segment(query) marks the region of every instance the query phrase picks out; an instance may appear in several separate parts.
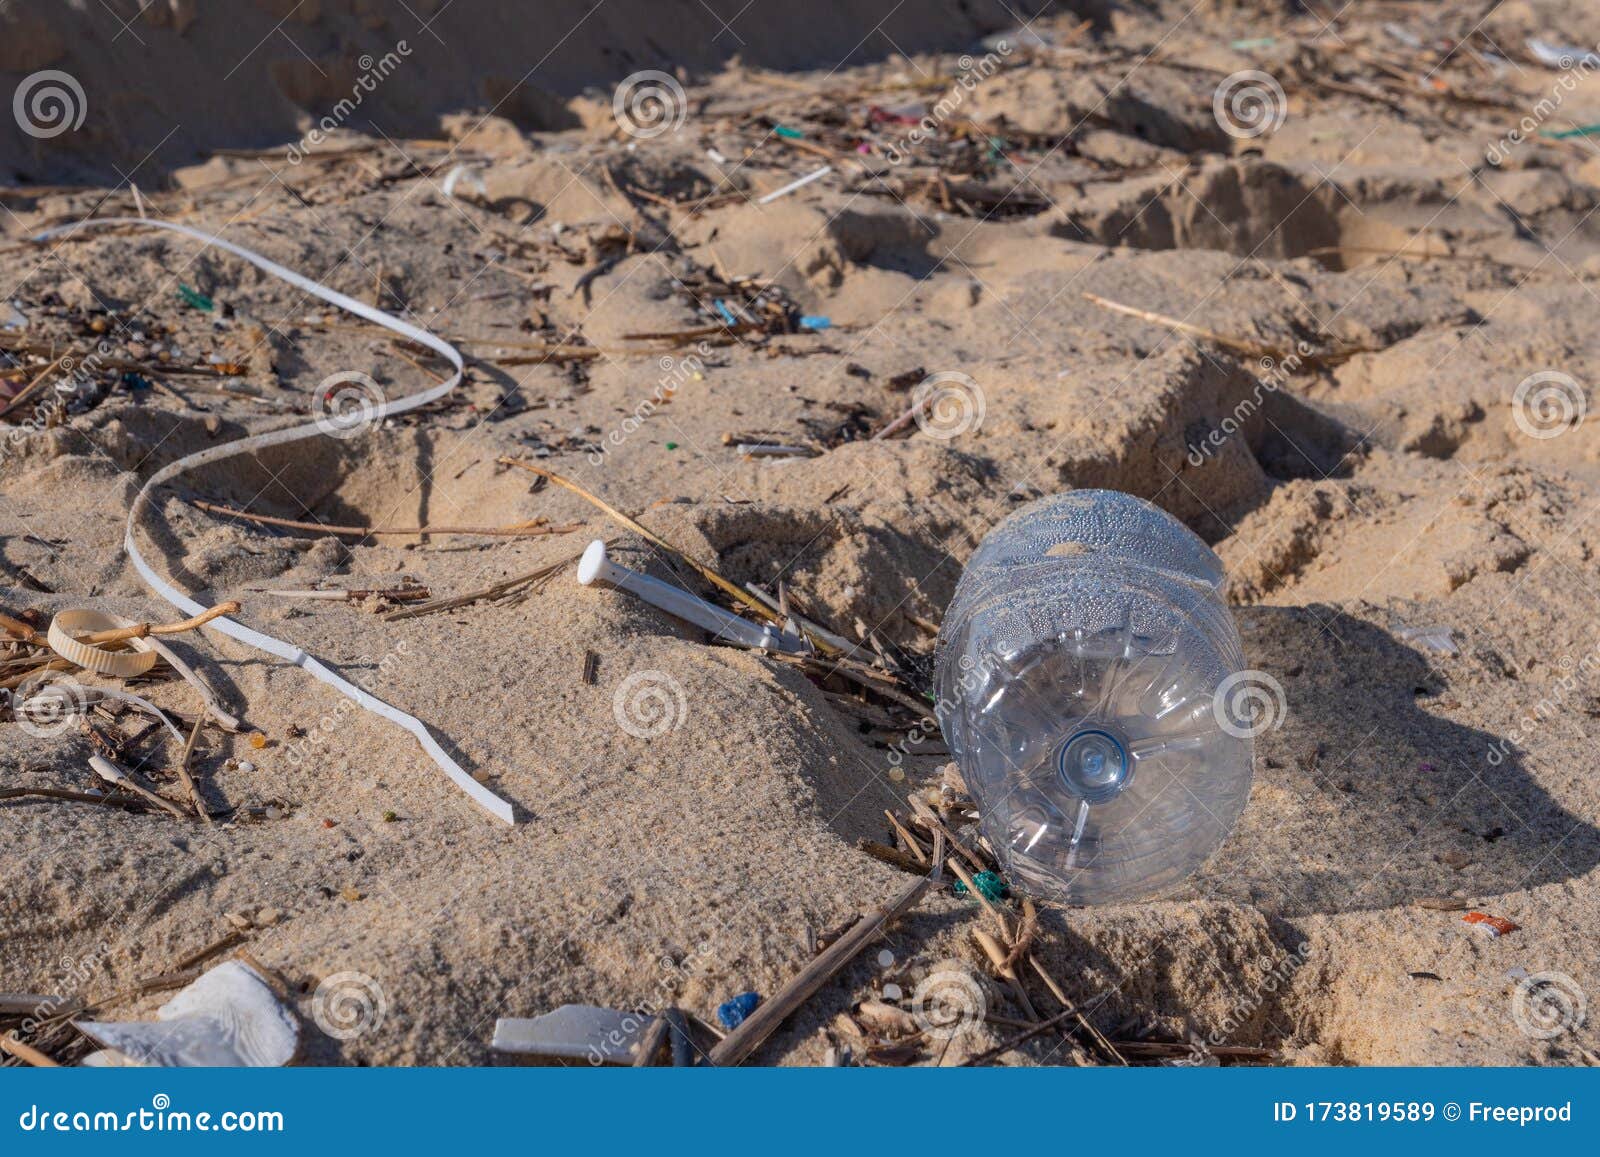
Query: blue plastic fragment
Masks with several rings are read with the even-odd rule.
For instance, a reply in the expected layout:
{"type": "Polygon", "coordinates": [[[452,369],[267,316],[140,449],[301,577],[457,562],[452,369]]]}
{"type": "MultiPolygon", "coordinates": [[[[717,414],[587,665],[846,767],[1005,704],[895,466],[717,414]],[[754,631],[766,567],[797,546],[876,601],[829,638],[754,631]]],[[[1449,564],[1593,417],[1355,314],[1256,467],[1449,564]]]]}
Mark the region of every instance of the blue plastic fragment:
{"type": "Polygon", "coordinates": [[[757,992],[749,991],[736,996],[720,1005],[717,1010],[718,1019],[727,1030],[736,1029],[759,1005],[762,998],[757,992]]]}
{"type": "Polygon", "coordinates": [[[809,315],[799,318],[799,324],[802,329],[813,330],[822,330],[831,328],[831,317],[817,315],[815,316],[809,315]]]}
{"type": "Polygon", "coordinates": [[[728,325],[733,326],[737,324],[737,318],[727,306],[722,299],[715,299],[713,303],[714,307],[728,325]]]}

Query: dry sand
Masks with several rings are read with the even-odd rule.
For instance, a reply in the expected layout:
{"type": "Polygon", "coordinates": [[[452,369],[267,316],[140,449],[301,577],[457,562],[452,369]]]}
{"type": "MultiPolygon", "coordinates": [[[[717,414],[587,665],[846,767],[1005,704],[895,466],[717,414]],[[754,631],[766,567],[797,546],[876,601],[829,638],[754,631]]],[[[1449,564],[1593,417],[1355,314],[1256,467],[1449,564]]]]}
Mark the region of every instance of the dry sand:
{"type": "MultiPolygon", "coordinates": [[[[345,132],[297,167],[277,152],[212,160],[140,185],[146,203],[464,343],[477,360],[453,400],[346,440],[322,439],[200,470],[166,492],[141,541],[201,602],[241,598],[244,623],[294,641],[426,722],[451,752],[520,810],[512,829],[476,810],[405,735],[286,665],[211,633],[177,640],[268,747],[208,729],[195,766],[206,800],[238,817],[213,829],[64,802],[0,802],[0,990],[105,994],[157,973],[230,930],[224,912],[257,918],[248,950],[292,985],[311,1064],[489,1064],[492,1022],[578,1001],[620,1007],[676,1001],[705,1019],[738,991],[772,992],[809,959],[814,937],[899,891],[910,878],[856,850],[859,837],[889,842],[882,810],[940,778],[943,750],[926,741],[891,775],[904,727],[775,661],[724,647],[618,592],[580,588],[567,567],[523,601],[387,622],[368,606],[266,599],[251,587],[393,586],[404,573],[448,597],[573,556],[594,536],[614,537],[619,560],[712,593],[577,498],[496,460],[537,456],[736,580],[783,584],[838,631],[866,626],[919,661],[975,542],[1021,500],[1078,486],[1114,486],[1153,500],[1202,533],[1225,561],[1249,661],[1286,689],[1282,724],[1257,738],[1255,787],[1238,830],[1200,875],[1159,903],[1042,913],[1041,955],[1105,1033],[1272,1048],[1289,1064],[1593,1064],[1596,1020],[1545,1040],[1515,1016],[1520,976],[1550,973],[1574,1002],[1596,992],[1600,798],[1591,756],[1600,704],[1596,634],[1600,423],[1542,429],[1513,393],[1534,372],[1599,381],[1600,160],[1584,140],[1523,142],[1497,167],[1484,152],[1563,76],[1526,56],[1525,36],[1600,43],[1600,16],[1578,4],[1506,3],[1483,26],[1517,60],[1498,77],[1454,59],[1437,74],[1480,103],[1391,86],[1372,98],[1290,79],[1334,74],[1294,55],[1321,25],[1272,5],[1108,9],[1067,48],[1013,50],[959,109],[1010,155],[929,186],[936,146],[911,142],[899,167],[846,151],[830,176],[767,206],[754,200],[823,162],[769,133],[762,116],[832,142],[864,131],[866,109],[936,99],[964,64],[951,54],[777,75],[738,66],[697,78],[679,131],[633,140],[581,98],[566,106],[595,127],[531,134],[504,120],[448,119],[448,146],[345,132]],[[713,273],[763,276],[834,328],[661,354],[618,351],[628,334],[708,325],[686,290],[713,273]],[[192,508],[186,497],[336,524],[583,522],[580,532],[538,539],[338,540],[239,524],[192,508]],[[981,422],[878,442],[863,440],[909,405],[908,384],[942,371],[968,374],[984,400],[981,422]],[[1287,115],[1277,132],[1243,141],[1220,131],[1211,96],[1223,76],[1254,67],[1284,78],[1287,115]],[[385,1016],[345,1041],[315,1025],[313,993],[325,978],[353,971],[382,989],[385,1016]],[[1276,350],[1339,354],[1290,366],[1094,304],[1086,293],[1276,350]],[[618,714],[642,671],[665,688],[663,733],[640,739],[618,714]],[[830,446],[808,461],[746,461],[722,437],[740,431],[830,446]],[[594,359],[519,365],[539,340],[600,347],[594,359]],[[1450,907],[1481,909],[1521,927],[1491,940],[1450,907]],[[484,190],[449,200],[440,181],[464,160],[484,190]],[[1384,256],[1420,234],[1439,260],[1384,256]],[[1427,648],[1417,628],[1449,628],[1453,654],[1427,648]],[[1236,414],[1242,429],[1193,452],[1236,414]]],[[[136,209],[127,187],[6,193],[0,282],[29,323],[4,337],[87,349],[102,318],[119,357],[222,358],[263,401],[205,392],[201,376],[152,375],[179,393],[122,387],[50,428],[9,433],[0,481],[0,551],[9,614],[90,605],[144,620],[179,617],[146,590],[119,547],[136,481],[181,455],[279,423],[333,371],[362,370],[397,397],[433,380],[380,330],[348,321],[228,256],[151,232],[96,233],[44,250],[15,244],[39,225],[136,209]],[[216,298],[226,321],[183,305],[178,282],[216,298]]],[[[761,1063],[816,1064],[841,1037],[836,1013],[945,969],[980,972],[974,905],[945,891],[925,904],[809,1002],[755,1058],[761,1063]]],[[[0,786],[93,787],[81,733],[39,738],[0,722],[0,786]]],[[[1393,82],[1358,54],[1407,60],[1381,18],[1431,37],[1451,29],[1403,3],[1340,24],[1339,67],[1393,82]]],[[[1600,122],[1600,80],[1566,92],[1552,128],[1600,122]]],[[[919,1057],[951,1063],[1013,1033],[994,1022],[919,1057]]],[[[1073,1063],[1088,1054],[1047,1036],[1004,1055],[1007,1063],[1073,1063]]],[[[148,773],[170,793],[172,748],[147,739],[148,773]]],[[[187,713],[194,696],[170,679],[140,692],[187,713]]],[[[991,1012],[1020,1018],[1004,987],[982,978],[991,1012]]],[[[1065,43],[1079,20],[1062,13],[1036,28],[1065,43]]]]}

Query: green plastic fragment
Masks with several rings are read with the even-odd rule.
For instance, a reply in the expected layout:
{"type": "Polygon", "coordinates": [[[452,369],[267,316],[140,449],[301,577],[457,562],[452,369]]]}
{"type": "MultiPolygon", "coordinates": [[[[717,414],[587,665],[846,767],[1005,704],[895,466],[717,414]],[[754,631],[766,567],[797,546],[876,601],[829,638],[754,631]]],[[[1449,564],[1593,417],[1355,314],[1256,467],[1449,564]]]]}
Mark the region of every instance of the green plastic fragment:
{"type": "Polygon", "coordinates": [[[214,302],[210,297],[185,284],[179,283],[178,290],[180,297],[189,305],[204,312],[210,312],[214,310],[214,302]]]}
{"type": "MultiPolygon", "coordinates": [[[[981,871],[972,878],[979,893],[986,899],[992,902],[997,902],[1002,899],[1007,889],[1003,879],[994,871],[981,871]]],[[[954,891],[958,894],[966,894],[968,890],[964,882],[957,880],[954,885],[954,891]]]]}
{"type": "Polygon", "coordinates": [[[1577,127],[1572,129],[1556,131],[1545,130],[1540,134],[1547,138],[1556,140],[1595,135],[1600,135],[1600,123],[1577,127]]]}
{"type": "Polygon", "coordinates": [[[804,139],[804,132],[790,127],[778,125],[773,127],[776,135],[786,139],[804,139]]]}

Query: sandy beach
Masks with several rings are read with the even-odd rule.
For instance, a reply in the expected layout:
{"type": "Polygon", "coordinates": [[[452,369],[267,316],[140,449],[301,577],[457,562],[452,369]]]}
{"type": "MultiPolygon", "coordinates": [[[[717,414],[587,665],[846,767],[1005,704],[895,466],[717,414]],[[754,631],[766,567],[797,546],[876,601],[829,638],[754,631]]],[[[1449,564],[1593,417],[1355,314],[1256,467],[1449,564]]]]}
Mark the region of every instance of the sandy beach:
{"type": "MultiPolygon", "coordinates": [[[[0,78],[80,76],[87,137],[0,129],[0,545],[8,679],[57,612],[84,607],[139,623],[185,619],[134,568],[122,542],[131,503],[154,472],[192,454],[332,414],[329,435],[219,457],[157,487],[135,526],[137,549],[166,583],[299,650],[421,723],[475,786],[511,805],[513,825],[492,817],[409,735],[291,663],[207,628],[165,637],[217,697],[189,762],[202,822],[177,770],[182,744],[144,710],[116,699],[47,727],[0,721],[0,992],[121,999],[97,1016],[147,1020],[173,989],[147,983],[245,950],[304,1024],[299,1064],[508,1065],[490,1046],[495,1022],[573,1004],[692,1012],[709,1049],[720,1004],[745,991],[773,995],[858,913],[891,903],[914,878],[861,843],[916,854],[885,815],[911,822],[910,796],[949,804],[948,750],[912,709],[931,689],[935,636],[966,559],[993,525],[1030,498],[1086,487],[1126,490],[1179,517],[1221,557],[1248,664],[1282,690],[1277,717],[1257,735],[1250,802],[1221,851],[1177,892],[1146,903],[1070,909],[1040,903],[1028,948],[1042,968],[1008,980],[973,938],[994,916],[942,882],[784,1021],[750,1064],[1109,1064],[1078,1023],[993,1052],[1067,998],[1134,1062],[1441,1065],[1597,1064],[1595,927],[1600,914],[1599,422],[1586,413],[1600,370],[1600,136],[1600,11],[1558,0],[1482,5],[1210,3],[1053,5],[1022,30],[1003,7],[923,5],[902,38],[872,4],[840,4],[820,32],[752,14],[679,47],[671,16],[621,4],[559,49],[565,9],[529,44],[463,0],[463,9],[258,5],[264,46],[238,66],[269,94],[252,103],[220,77],[255,37],[194,4],[160,5],[133,25],[141,44],[82,36],[44,4],[0,13],[0,78]],[[597,538],[615,560],[752,617],[684,556],[847,640],[863,678],[726,645],[619,590],[577,583],[574,561],[597,538]],[[449,359],[200,240],[131,223],[30,241],[84,217],[160,218],[224,239],[460,349],[465,378],[436,402],[384,417],[374,407],[450,381],[449,359]],[[913,994],[944,983],[977,993],[984,1012],[949,1040],[906,1025],[913,994]],[[108,751],[184,814],[62,797],[104,789],[88,758],[108,751]],[[146,105],[93,77],[133,58],[150,81],[146,105]],[[540,470],[566,478],[677,549],[668,553],[540,470]],[[538,86],[516,79],[548,50],[538,86]]],[[[64,672],[155,703],[186,737],[205,705],[165,661],[134,679],[64,672]]],[[[94,1046],[61,1027],[34,1042],[68,1064],[94,1046]]],[[[1002,901],[1010,932],[1025,925],[1020,893],[1002,901]]]]}

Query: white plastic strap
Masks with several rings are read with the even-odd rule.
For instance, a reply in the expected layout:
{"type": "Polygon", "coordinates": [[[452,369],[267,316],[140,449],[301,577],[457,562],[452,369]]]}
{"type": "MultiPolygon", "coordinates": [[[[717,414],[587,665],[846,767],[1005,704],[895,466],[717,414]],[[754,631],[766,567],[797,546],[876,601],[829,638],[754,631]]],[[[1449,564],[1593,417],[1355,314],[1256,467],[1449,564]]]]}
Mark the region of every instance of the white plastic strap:
{"type": "MultiPolygon", "coordinates": [[[[187,226],[162,220],[131,218],[97,218],[51,229],[34,236],[37,243],[85,229],[119,225],[160,229],[187,236],[230,253],[316,297],[436,351],[452,363],[455,372],[445,382],[425,390],[385,402],[374,410],[374,420],[415,409],[451,393],[460,382],[464,371],[463,357],[454,347],[432,333],[340,293],[249,250],[187,226]]],[[[514,823],[512,806],[477,782],[447,754],[420,720],[391,706],[348,681],[297,646],[249,628],[224,616],[205,624],[251,646],[294,663],[368,711],[390,720],[413,734],[430,757],[475,803],[503,822],[514,823]]],[[[315,421],[236,440],[181,458],[154,473],[140,489],[130,508],[123,546],[137,571],[154,592],[190,617],[208,610],[163,579],[144,559],[135,542],[136,523],[157,487],[196,467],[247,452],[298,441],[325,434],[315,421]]]]}

